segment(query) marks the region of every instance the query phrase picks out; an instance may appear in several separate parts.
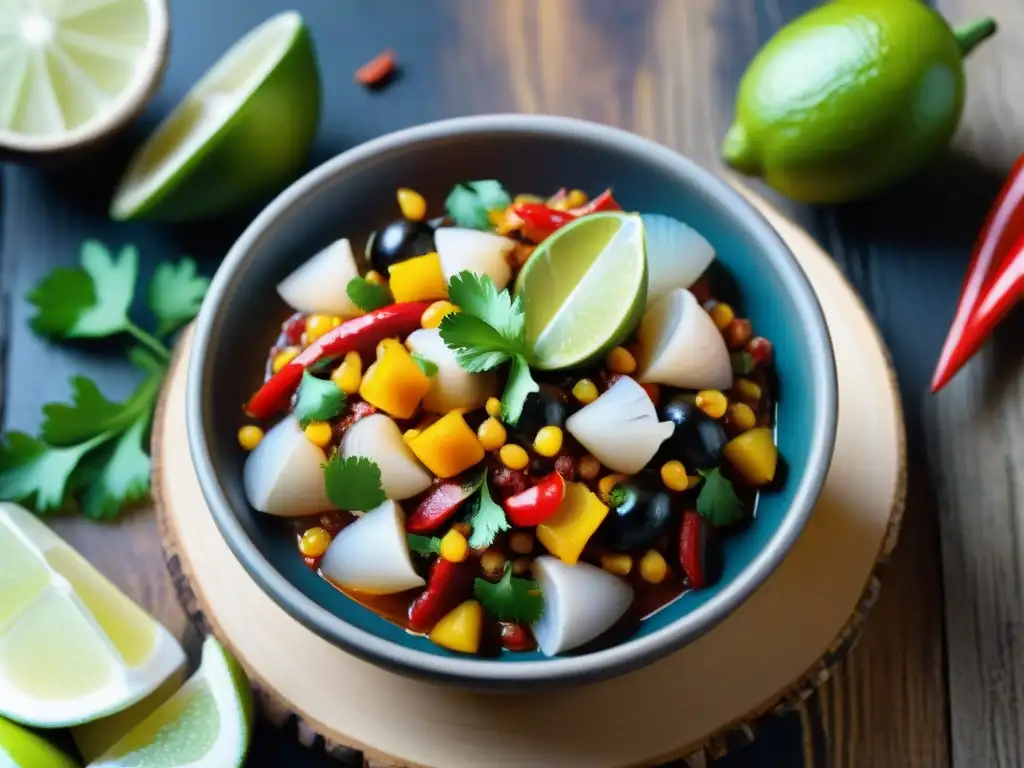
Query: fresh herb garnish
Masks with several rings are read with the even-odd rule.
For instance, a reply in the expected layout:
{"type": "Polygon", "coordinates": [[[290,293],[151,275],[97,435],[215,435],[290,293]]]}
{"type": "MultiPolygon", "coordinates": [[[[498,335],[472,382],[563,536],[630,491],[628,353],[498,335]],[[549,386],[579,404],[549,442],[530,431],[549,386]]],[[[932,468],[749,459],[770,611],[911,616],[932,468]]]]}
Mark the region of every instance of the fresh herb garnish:
{"type": "Polygon", "coordinates": [[[357,307],[366,312],[374,311],[392,303],[391,295],[386,287],[373,283],[362,277],[357,276],[352,278],[346,286],[346,292],[348,296],[357,307]]]}
{"type": "Polygon", "coordinates": [[[537,582],[512,576],[512,564],[507,562],[502,579],[495,584],[480,578],[475,579],[473,592],[484,608],[500,621],[512,621],[532,624],[540,619],[544,610],[544,598],[537,582]]]}
{"type": "Polygon", "coordinates": [[[438,365],[416,353],[412,353],[411,356],[413,360],[424,374],[429,377],[432,377],[436,375],[438,371],[438,365]]]}
{"type": "Polygon", "coordinates": [[[488,213],[493,210],[502,210],[512,203],[511,198],[498,181],[492,180],[480,180],[457,184],[446,199],[445,204],[446,210],[457,226],[488,231],[492,227],[488,213]]]}
{"type": "Polygon", "coordinates": [[[437,537],[431,537],[414,534],[407,534],[407,538],[409,549],[417,554],[426,556],[440,554],[441,540],[437,537]]]}
{"type": "Polygon", "coordinates": [[[472,531],[469,541],[470,546],[475,549],[485,549],[491,545],[498,533],[509,529],[510,525],[502,507],[494,502],[490,494],[488,482],[485,476],[478,492],[475,509],[469,521],[472,531]]]}
{"type": "Polygon", "coordinates": [[[306,369],[302,376],[293,413],[303,429],[312,421],[326,421],[339,415],[346,406],[346,394],[332,381],[317,378],[306,369]]]}
{"type": "Polygon", "coordinates": [[[148,295],[149,305],[158,321],[156,335],[162,337],[176,330],[190,320],[197,314],[210,282],[208,278],[197,274],[195,261],[187,257],[182,259],[176,264],[165,262],[158,265],[149,286],[148,295]]]}
{"type": "Polygon", "coordinates": [[[539,386],[532,376],[526,358],[522,355],[516,355],[512,361],[502,398],[502,419],[508,424],[513,425],[517,424],[522,412],[526,400],[530,393],[539,392],[539,386]]]}
{"type": "Polygon", "coordinates": [[[717,467],[709,471],[698,470],[704,480],[696,504],[697,512],[716,527],[731,525],[739,522],[744,518],[746,511],[742,501],[737,494],[732,482],[721,474],[720,468],[717,467]]]}
{"type": "Polygon", "coordinates": [[[325,487],[328,498],[338,508],[349,511],[369,511],[386,501],[386,495],[382,487],[379,467],[370,459],[359,456],[344,458],[337,452],[323,465],[325,487]]]}

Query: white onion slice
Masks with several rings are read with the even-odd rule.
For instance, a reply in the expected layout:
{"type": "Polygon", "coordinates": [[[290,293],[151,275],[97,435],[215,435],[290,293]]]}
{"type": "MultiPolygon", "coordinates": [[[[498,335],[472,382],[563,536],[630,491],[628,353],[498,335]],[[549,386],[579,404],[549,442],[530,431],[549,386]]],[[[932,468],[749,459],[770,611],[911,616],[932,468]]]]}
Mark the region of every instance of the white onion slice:
{"type": "Polygon", "coordinates": [[[646,312],[640,326],[638,339],[641,351],[638,372],[638,381],[646,383],[654,383],[689,389],[710,389],[725,390],[731,388],[733,379],[729,353],[722,335],[709,315],[688,290],[674,289],[646,312]]]}
{"type": "Polygon", "coordinates": [[[613,626],[626,612],[633,600],[633,590],[625,580],[592,565],[582,562],[571,566],[552,556],[542,554],[533,561],[533,574],[541,589],[544,600],[544,611],[539,621],[533,624],[533,631],[541,651],[549,657],[578,647],[594,639],[613,626]]]}
{"type": "Polygon", "coordinates": [[[658,214],[642,214],[645,232],[648,277],[647,308],[651,307],[661,298],[672,290],[678,288],[690,288],[708,268],[715,258],[715,249],[701,234],[691,227],[671,217],[658,214]]]}
{"type": "Polygon", "coordinates": [[[460,408],[474,409],[483,406],[488,398],[497,394],[498,384],[496,372],[469,373],[459,365],[454,353],[444,342],[437,328],[416,330],[407,337],[406,344],[410,350],[438,366],[438,370],[431,378],[431,387],[421,403],[425,411],[441,414],[460,408]]]}
{"type": "Polygon", "coordinates": [[[424,469],[402,438],[402,434],[396,423],[386,415],[375,413],[358,420],[347,430],[342,440],[341,449],[343,457],[362,456],[374,461],[380,469],[383,490],[390,499],[403,500],[419,494],[430,486],[433,480],[431,474],[424,469]]]}
{"type": "Polygon", "coordinates": [[[408,549],[405,527],[405,514],[394,500],[387,500],[344,528],[332,542],[321,563],[321,570],[326,577],[341,587],[371,594],[388,594],[400,592],[424,585],[425,581],[414,569],[408,549]]]}
{"type": "Polygon", "coordinates": [[[359,274],[350,243],[347,239],[340,239],[317,253],[278,284],[277,289],[282,299],[296,311],[346,317],[358,315],[360,311],[347,295],[347,287],[350,280],[359,274]]]}
{"type": "Polygon", "coordinates": [[[630,377],[622,377],[597,399],[574,414],[566,422],[566,429],[593,455],[604,465],[618,472],[633,474],[640,471],[653,457],[662,443],[673,433],[674,425],[670,422],[659,422],[654,404],[641,386],[630,377]]]}
{"type": "Polygon", "coordinates": [[[327,459],[323,451],[306,437],[298,422],[289,416],[270,429],[246,459],[243,471],[243,484],[249,504],[258,511],[277,516],[299,516],[313,514],[334,508],[326,494],[322,465],[327,459]]]}
{"type": "Polygon", "coordinates": [[[463,228],[445,227],[435,230],[434,240],[442,269],[446,282],[461,271],[469,271],[490,276],[499,292],[506,287],[511,278],[511,268],[505,256],[515,247],[515,242],[509,238],[486,232],[463,228]]]}

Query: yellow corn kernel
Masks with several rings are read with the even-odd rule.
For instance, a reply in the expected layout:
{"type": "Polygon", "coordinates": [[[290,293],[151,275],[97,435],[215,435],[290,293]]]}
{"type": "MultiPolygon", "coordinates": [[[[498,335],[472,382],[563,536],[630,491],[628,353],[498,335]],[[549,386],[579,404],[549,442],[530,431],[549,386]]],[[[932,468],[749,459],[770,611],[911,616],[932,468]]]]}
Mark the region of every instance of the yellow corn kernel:
{"type": "Polygon", "coordinates": [[[605,363],[607,369],[612,373],[629,375],[634,372],[637,366],[636,360],[632,353],[624,347],[619,346],[614,348],[608,353],[605,363]]]}
{"type": "Polygon", "coordinates": [[[725,415],[728,405],[728,401],[724,394],[718,390],[701,390],[696,396],[695,403],[705,414],[714,419],[720,419],[725,415]]]}
{"type": "Polygon", "coordinates": [[[437,328],[446,315],[461,312],[460,308],[453,304],[444,300],[433,302],[425,311],[421,318],[421,327],[426,329],[437,328]]]}
{"type": "Polygon", "coordinates": [[[515,531],[509,535],[509,546],[511,550],[517,554],[524,555],[532,553],[534,546],[534,539],[531,533],[527,531],[515,531]]]}
{"type": "Polygon", "coordinates": [[[440,554],[442,558],[450,562],[457,563],[464,561],[468,555],[469,548],[466,537],[459,531],[453,528],[442,537],[440,547],[440,554]]]}
{"type": "Polygon", "coordinates": [[[627,479],[627,475],[614,473],[601,478],[598,484],[599,495],[602,501],[608,503],[610,499],[610,494],[615,485],[627,479]]]}
{"type": "Polygon", "coordinates": [[[520,446],[513,444],[506,444],[499,449],[499,457],[503,465],[512,470],[520,470],[525,469],[529,462],[529,457],[526,451],[520,446]]]}
{"type": "Polygon", "coordinates": [[[532,194],[521,193],[523,194],[517,194],[513,200],[513,204],[517,205],[533,203],[543,203],[545,198],[532,194]]]}
{"type": "Polygon", "coordinates": [[[507,438],[507,433],[505,427],[501,424],[499,420],[493,417],[489,417],[480,424],[477,431],[477,436],[485,451],[494,451],[499,449],[504,445],[507,438]]]}
{"type": "Polygon", "coordinates": [[[501,551],[494,549],[488,549],[480,556],[480,565],[482,573],[487,577],[498,578],[502,576],[505,566],[506,559],[504,555],[501,551]]]}
{"type": "Polygon", "coordinates": [[[639,565],[639,571],[642,579],[648,583],[657,584],[662,582],[667,575],[668,571],[667,563],[661,553],[652,549],[645,553],[641,559],[639,565]]]}
{"type": "Polygon", "coordinates": [[[421,429],[411,428],[404,432],[403,437],[403,442],[408,445],[421,434],[421,429]]]}
{"type": "Polygon", "coordinates": [[[601,556],[600,563],[602,568],[611,573],[622,576],[626,576],[631,572],[633,564],[632,558],[629,554],[607,553],[601,556]]]}
{"type": "Polygon", "coordinates": [[[745,402],[750,403],[758,403],[762,396],[762,390],[760,386],[752,380],[745,378],[739,378],[734,382],[733,391],[736,397],[745,402]]]}
{"type": "Polygon", "coordinates": [[[674,460],[667,462],[660,467],[660,475],[665,487],[672,491],[685,491],[688,487],[688,478],[685,467],[680,461],[674,460]]]}
{"type": "Polygon", "coordinates": [[[583,191],[579,189],[573,189],[565,196],[565,201],[567,209],[577,208],[587,204],[589,200],[588,195],[583,191]]]}
{"type": "Polygon", "coordinates": [[[563,434],[561,429],[556,426],[546,426],[538,430],[534,440],[533,447],[536,453],[545,457],[553,457],[557,456],[562,447],[563,439],[563,434]]]}
{"type": "Polygon", "coordinates": [[[389,284],[386,278],[378,272],[374,270],[371,270],[366,273],[365,278],[369,283],[379,286],[385,287],[389,284]]]}
{"type": "Polygon", "coordinates": [[[331,534],[321,527],[314,527],[305,531],[300,538],[299,547],[301,554],[307,557],[320,557],[324,555],[332,541],[331,534]]]}
{"type": "Polygon", "coordinates": [[[442,271],[438,254],[433,252],[394,264],[389,267],[389,284],[396,303],[448,299],[447,282],[442,271]]]}
{"type": "Polygon", "coordinates": [[[310,423],[304,428],[304,433],[311,442],[320,447],[324,448],[330,444],[333,436],[333,431],[329,423],[322,421],[315,421],[310,423]]]}
{"type": "Polygon", "coordinates": [[[513,562],[513,574],[517,576],[525,576],[531,569],[533,560],[529,557],[518,557],[513,562]]]}
{"type": "Polygon", "coordinates": [[[489,397],[486,402],[485,409],[488,415],[499,420],[502,413],[502,405],[500,400],[496,397],[489,397]]]}
{"type": "Polygon", "coordinates": [[[595,401],[599,395],[597,387],[595,383],[589,379],[581,379],[572,387],[572,394],[579,403],[586,405],[595,401]]]}
{"type": "Polygon", "coordinates": [[[407,219],[414,221],[420,221],[426,216],[426,202],[422,195],[415,191],[409,188],[398,188],[396,195],[399,206],[403,216],[407,219]]]}
{"type": "Polygon", "coordinates": [[[282,348],[275,356],[272,361],[271,368],[272,372],[276,374],[282,370],[287,365],[295,359],[301,351],[299,347],[293,347],[282,348]]]}
{"type": "Polygon", "coordinates": [[[260,427],[253,425],[246,425],[239,429],[238,434],[238,441],[241,447],[247,451],[251,451],[255,449],[261,441],[264,435],[263,431],[260,427]]]}
{"type": "Polygon", "coordinates": [[[579,459],[577,466],[577,473],[582,480],[590,481],[596,478],[600,472],[601,466],[600,461],[590,454],[586,454],[579,459]]]}
{"type": "Polygon", "coordinates": [[[305,337],[307,344],[317,340],[335,327],[340,323],[340,318],[336,318],[328,315],[315,314],[308,317],[306,322],[305,337]]]}
{"type": "Polygon", "coordinates": [[[608,508],[586,485],[576,482],[566,482],[563,501],[554,515],[536,527],[536,535],[541,544],[553,555],[570,565],[575,565],[587,543],[598,529],[608,513],[608,508]]]}
{"type": "Polygon", "coordinates": [[[347,395],[353,395],[358,392],[362,377],[362,359],[357,351],[349,351],[344,357],[342,363],[331,373],[331,380],[347,395]]]}
{"type": "Polygon", "coordinates": [[[462,414],[453,410],[422,431],[420,435],[409,443],[409,447],[420,461],[436,476],[440,478],[452,477],[468,469],[484,459],[485,452],[476,435],[466,422],[462,414]]]}
{"type": "Polygon", "coordinates": [[[727,419],[730,426],[739,432],[744,432],[754,428],[756,424],[756,417],[754,412],[746,403],[735,403],[730,406],[727,412],[727,419]]]}
{"type": "Polygon", "coordinates": [[[734,311],[730,305],[725,303],[717,303],[710,311],[710,315],[717,328],[721,331],[725,330],[731,323],[735,317],[734,311]]]}

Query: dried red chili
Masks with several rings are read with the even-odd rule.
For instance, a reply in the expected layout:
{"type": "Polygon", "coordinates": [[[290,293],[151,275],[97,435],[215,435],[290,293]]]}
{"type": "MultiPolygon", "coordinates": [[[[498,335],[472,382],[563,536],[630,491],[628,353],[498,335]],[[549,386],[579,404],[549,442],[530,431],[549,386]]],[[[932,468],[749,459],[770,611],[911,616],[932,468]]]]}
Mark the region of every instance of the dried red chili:
{"type": "Polygon", "coordinates": [[[394,52],[390,50],[385,50],[358,69],[355,74],[356,83],[368,87],[378,87],[386,83],[394,73],[396,69],[396,58],[394,52]]]}

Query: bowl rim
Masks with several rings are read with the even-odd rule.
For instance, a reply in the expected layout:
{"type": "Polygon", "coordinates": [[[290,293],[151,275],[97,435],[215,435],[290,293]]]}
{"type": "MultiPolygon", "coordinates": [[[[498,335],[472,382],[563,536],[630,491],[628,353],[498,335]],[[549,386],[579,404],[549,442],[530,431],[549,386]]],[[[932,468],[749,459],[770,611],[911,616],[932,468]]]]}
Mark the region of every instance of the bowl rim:
{"type": "Polygon", "coordinates": [[[214,277],[196,322],[187,376],[186,413],[189,447],[203,493],[224,540],[248,573],[279,606],[313,632],[354,655],[403,674],[478,688],[526,688],[585,680],[589,682],[622,674],[666,655],[708,632],[734,611],[775,571],[800,535],[819,496],[831,462],[838,417],[838,392],[833,348],[824,315],[810,281],[788,246],[759,210],[729,184],[686,157],[658,143],[621,129],[569,117],[501,113],[445,119],[399,130],[365,142],[322,163],[291,184],[259,213],[230,249],[214,277]],[[799,309],[796,320],[804,325],[818,354],[810,355],[812,386],[819,395],[812,421],[814,427],[808,459],[786,516],[761,550],[738,576],[709,601],[653,633],[584,655],[516,662],[441,656],[407,647],[358,628],[316,603],[276,570],[246,534],[217,477],[204,433],[204,390],[211,366],[205,351],[213,338],[220,307],[255,248],[293,207],[345,169],[384,154],[432,140],[507,133],[574,139],[659,163],[741,224],[763,249],[772,253],[775,267],[799,309]]]}

